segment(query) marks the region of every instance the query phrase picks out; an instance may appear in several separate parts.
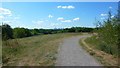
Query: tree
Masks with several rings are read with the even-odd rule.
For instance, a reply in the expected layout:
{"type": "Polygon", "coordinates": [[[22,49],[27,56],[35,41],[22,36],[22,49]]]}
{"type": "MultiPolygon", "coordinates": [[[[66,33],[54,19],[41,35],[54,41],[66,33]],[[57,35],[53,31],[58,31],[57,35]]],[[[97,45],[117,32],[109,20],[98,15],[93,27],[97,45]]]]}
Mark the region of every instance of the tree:
{"type": "Polygon", "coordinates": [[[117,44],[119,40],[118,41],[119,36],[118,33],[119,35],[118,31],[119,32],[118,28],[120,28],[120,26],[117,25],[119,24],[117,20],[116,22],[117,18],[118,17],[111,18],[112,14],[111,16],[111,12],[109,12],[108,17],[108,19],[102,22],[99,22],[99,28],[97,32],[98,32],[98,37],[101,41],[101,45],[99,46],[105,45],[105,46],[101,48],[104,48],[104,51],[108,52],[108,53],[116,55],[117,54],[118,46],[117,44]]]}
{"type": "Polygon", "coordinates": [[[3,25],[2,26],[2,39],[5,40],[12,39],[13,37],[13,31],[11,27],[9,26],[11,25],[5,24],[3,25]]]}
{"type": "Polygon", "coordinates": [[[14,36],[13,34],[14,38],[22,38],[27,36],[25,28],[14,28],[13,31],[14,36]]]}
{"type": "Polygon", "coordinates": [[[32,35],[29,29],[25,28],[27,29],[23,29],[25,30],[26,37],[32,36],[32,35]]]}

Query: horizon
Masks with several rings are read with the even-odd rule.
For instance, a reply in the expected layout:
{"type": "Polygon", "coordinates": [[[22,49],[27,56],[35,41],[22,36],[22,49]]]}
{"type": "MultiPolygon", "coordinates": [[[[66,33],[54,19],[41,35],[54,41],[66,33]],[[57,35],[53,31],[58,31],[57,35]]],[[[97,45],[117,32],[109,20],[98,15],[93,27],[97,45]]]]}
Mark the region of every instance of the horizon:
{"type": "Polygon", "coordinates": [[[61,3],[55,2],[22,2],[4,2],[0,4],[4,5],[0,9],[2,12],[0,14],[0,18],[2,18],[2,22],[5,23],[9,24],[12,28],[18,27],[22,27],[30,29],[38,28],[39,29],[46,29],[63,28],[80,27],[96,28],[95,24],[96,23],[95,20],[96,19],[100,21],[107,19],[109,9],[110,11],[111,9],[112,15],[113,18],[117,13],[118,7],[118,2],[67,2],[59,2],[61,3]]]}
{"type": "MultiPolygon", "coordinates": [[[[2,26],[2,25],[9,25],[13,30],[14,28],[25,28],[25,29],[44,29],[44,28],[26,28],[26,27],[14,27],[13,29],[9,24],[5,23],[1,25],[0,26],[2,26]]],[[[50,29],[50,30],[52,29],[52,30],[55,30],[56,29],[57,30],[58,29],[59,30],[59,29],[66,29],[66,28],[56,28],[56,27],[55,28],[48,28],[48,31],[50,29]]],[[[77,28],[93,28],[93,29],[97,27],[77,27],[77,28]]],[[[68,28],[74,28],[74,27],[68,27],[68,28]]],[[[76,28],[76,27],[75,27],[76,28]]],[[[46,30],[47,30],[47,29],[46,30]]]]}

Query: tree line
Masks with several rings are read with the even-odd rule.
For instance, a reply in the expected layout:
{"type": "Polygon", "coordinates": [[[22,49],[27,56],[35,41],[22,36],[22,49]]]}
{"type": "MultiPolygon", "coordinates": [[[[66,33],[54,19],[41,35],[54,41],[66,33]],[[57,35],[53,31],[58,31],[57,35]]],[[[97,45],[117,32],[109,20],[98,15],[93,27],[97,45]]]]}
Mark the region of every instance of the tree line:
{"type": "Polygon", "coordinates": [[[2,29],[2,39],[5,40],[17,38],[29,37],[32,36],[37,35],[50,34],[64,33],[68,33],[71,32],[69,33],[73,32],[77,33],[78,32],[91,32],[95,29],[94,28],[80,27],[76,27],[61,29],[35,29],[21,28],[19,27],[15,28],[11,28],[11,26],[7,24],[4,24],[0,26],[2,29]]]}

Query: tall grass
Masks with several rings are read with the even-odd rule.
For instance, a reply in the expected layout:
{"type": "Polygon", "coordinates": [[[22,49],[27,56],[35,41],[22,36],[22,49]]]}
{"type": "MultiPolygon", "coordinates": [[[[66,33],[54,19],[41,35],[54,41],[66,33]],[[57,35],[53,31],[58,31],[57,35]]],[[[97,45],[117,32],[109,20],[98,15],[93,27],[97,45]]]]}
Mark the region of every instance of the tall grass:
{"type": "Polygon", "coordinates": [[[55,56],[58,50],[58,48],[62,39],[69,37],[80,35],[82,34],[78,33],[64,33],[62,34],[56,34],[46,35],[42,35],[30,37],[18,39],[17,40],[15,39],[4,41],[3,42],[3,64],[5,67],[5,65],[9,66],[10,65],[15,66],[19,65],[22,66],[26,65],[24,66],[53,66],[55,63],[56,58],[55,56]]]}
{"type": "Polygon", "coordinates": [[[7,40],[2,42],[2,46],[3,44],[2,49],[3,49],[2,54],[2,61],[3,63],[7,63],[9,61],[10,57],[16,56],[19,52],[20,54],[21,49],[21,45],[19,43],[17,39],[13,39],[15,40],[7,40]]]}
{"type": "Polygon", "coordinates": [[[107,53],[111,54],[115,56],[118,56],[118,47],[113,45],[110,45],[106,43],[102,40],[100,40],[97,36],[93,36],[93,37],[88,38],[84,41],[91,44],[96,48],[107,53]]]}

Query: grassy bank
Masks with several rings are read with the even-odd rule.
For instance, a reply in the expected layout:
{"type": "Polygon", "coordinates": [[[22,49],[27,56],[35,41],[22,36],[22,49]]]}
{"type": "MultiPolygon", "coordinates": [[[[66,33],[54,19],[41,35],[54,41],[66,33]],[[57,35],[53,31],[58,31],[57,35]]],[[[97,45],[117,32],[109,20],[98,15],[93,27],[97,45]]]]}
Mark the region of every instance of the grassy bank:
{"type": "Polygon", "coordinates": [[[81,39],[80,42],[81,46],[91,55],[95,57],[99,62],[105,66],[117,66],[118,64],[117,59],[118,61],[117,56],[113,55],[112,55],[108,53],[107,52],[108,47],[104,46],[102,46],[101,40],[100,40],[95,36],[91,36],[93,37],[85,38],[81,39]]]}
{"type": "MultiPolygon", "coordinates": [[[[112,45],[111,43],[111,46],[98,38],[97,36],[92,36],[94,37],[87,38],[85,41],[85,42],[90,44],[94,46],[92,47],[94,47],[100,50],[115,56],[116,58],[118,54],[118,47],[116,45],[112,45]]],[[[108,40],[109,40],[109,39],[108,38],[108,40]]]]}
{"type": "Polygon", "coordinates": [[[65,34],[60,34],[44,35],[36,36],[24,38],[19,39],[15,39],[6,41],[3,41],[3,56],[2,54],[3,58],[2,56],[3,60],[3,65],[6,66],[6,65],[13,66],[52,66],[54,65],[56,60],[56,56],[55,56],[57,53],[58,47],[61,41],[65,38],[71,37],[73,36],[82,35],[79,33],[63,33],[65,34]]]}

